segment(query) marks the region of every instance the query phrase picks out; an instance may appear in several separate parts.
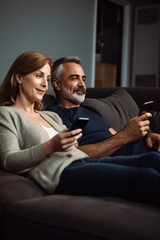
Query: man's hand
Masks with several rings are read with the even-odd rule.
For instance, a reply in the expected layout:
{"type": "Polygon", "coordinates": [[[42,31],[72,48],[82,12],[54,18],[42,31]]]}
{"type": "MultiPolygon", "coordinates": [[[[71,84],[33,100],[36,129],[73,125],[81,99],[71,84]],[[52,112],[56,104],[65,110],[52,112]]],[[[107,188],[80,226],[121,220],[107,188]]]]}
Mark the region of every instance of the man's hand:
{"type": "Polygon", "coordinates": [[[149,118],[152,116],[151,113],[144,113],[144,114],[138,117],[132,118],[126,125],[123,130],[122,130],[117,133],[114,129],[110,128],[109,130],[112,134],[112,137],[109,138],[101,142],[96,143],[92,144],[89,144],[81,146],[79,148],[90,156],[90,157],[97,158],[97,159],[104,156],[109,156],[113,154],[114,152],[118,150],[126,144],[131,142],[136,141],[141,139],[148,134],[149,127],[150,123],[149,118]]]}
{"type": "Polygon", "coordinates": [[[148,133],[148,134],[145,140],[146,140],[146,144],[149,148],[153,148],[153,149],[158,151],[159,153],[160,151],[160,134],[154,133],[148,133]]]}
{"type": "Polygon", "coordinates": [[[152,116],[150,112],[149,114],[148,112],[141,115],[142,116],[132,118],[126,125],[122,131],[123,131],[124,135],[126,135],[127,136],[129,141],[131,141],[129,142],[139,140],[141,139],[148,134],[148,130],[151,128],[149,127],[150,123],[149,118],[152,116]]]}

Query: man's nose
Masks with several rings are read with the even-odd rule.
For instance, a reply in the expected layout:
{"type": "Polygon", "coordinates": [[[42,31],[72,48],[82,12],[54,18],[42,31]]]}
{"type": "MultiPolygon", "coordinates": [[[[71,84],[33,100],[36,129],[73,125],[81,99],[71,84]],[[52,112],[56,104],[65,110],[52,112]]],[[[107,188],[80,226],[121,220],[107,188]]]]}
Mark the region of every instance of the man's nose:
{"type": "Polygon", "coordinates": [[[85,86],[85,84],[83,78],[79,78],[79,83],[78,81],[79,86],[85,86]]]}

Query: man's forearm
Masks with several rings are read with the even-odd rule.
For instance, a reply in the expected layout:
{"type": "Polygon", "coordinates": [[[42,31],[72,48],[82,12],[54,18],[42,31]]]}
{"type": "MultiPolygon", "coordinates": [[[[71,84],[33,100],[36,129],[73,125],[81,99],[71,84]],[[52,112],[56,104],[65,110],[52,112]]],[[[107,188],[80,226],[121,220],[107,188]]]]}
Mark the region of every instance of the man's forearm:
{"type": "Polygon", "coordinates": [[[83,151],[91,157],[95,158],[99,158],[105,156],[109,156],[111,155],[118,150],[123,146],[129,142],[131,142],[131,139],[128,137],[124,136],[122,132],[120,132],[115,135],[109,138],[102,142],[92,144],[82,145],[84,146],[79,146],[79,149],[83,151]]]}

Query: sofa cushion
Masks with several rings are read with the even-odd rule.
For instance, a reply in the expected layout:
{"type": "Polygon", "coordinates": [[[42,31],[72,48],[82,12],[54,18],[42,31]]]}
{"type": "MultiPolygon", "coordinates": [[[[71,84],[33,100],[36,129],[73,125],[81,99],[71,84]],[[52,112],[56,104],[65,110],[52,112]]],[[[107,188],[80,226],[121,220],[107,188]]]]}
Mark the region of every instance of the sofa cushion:
{"type": "Polygon", "coordinates": [[[8,208],[8,213],[6,219],[6,226],[5,233],[9,239],[20,239],[25,229],[25,235],[23,239],[33,239],[33,232],[35,239],[59,239],[112,239],[117,240],[121,239],[125,240],[132,239],[140,240],[145,239],[159,240],[160,232],[159,223],[160,225],[160,211],[156,208],[151,207],[118,199],[110,198],[99,198],[80,196],[58,195],[53,195],[40,198],[18,202],[8,208]],[[57,230],[59,238],[55,236],[57,230]],[[37,232],[38,224],[40,226],[37,232]],[[84,237],[77,237],[82,236],[84,237]]]}
{"type": "Polygon", "coordinates": [[[54,91],[49,90],[48,89],[47,94],[44,95],[43,99],[42,103],[43,101],[43,110],[46,110],[47,108],[57,104],[56,97],[54,91]]]}
{"type": "Polygon", "coordinates": [[[109,96],[105,98],[98,99],[92,98],[86,98],[82,105],[85,105],[91,107],[93,107],[101,114],[105,121],[107,121],[111,127],[118,131],[120,131],[130,119],[134,117],[138,114],[139,110],[139,109],[136,103],[129,93],[125,90],[121,89],[116,91],[109,96]]]}

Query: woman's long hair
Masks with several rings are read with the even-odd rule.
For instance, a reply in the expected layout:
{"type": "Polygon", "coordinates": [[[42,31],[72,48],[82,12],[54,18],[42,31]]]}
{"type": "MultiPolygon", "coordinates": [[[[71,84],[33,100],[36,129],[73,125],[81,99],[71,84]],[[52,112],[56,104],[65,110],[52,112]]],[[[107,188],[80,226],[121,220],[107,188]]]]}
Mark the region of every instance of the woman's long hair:
{"type": "MultiPolygon", "coordinates": [[[[53,63],[52,59],[48,56],[40,52],[32,51],[27,51],[29,52],[25,52],[18,57],[17,58],[13,63],[10,68],[0,88],[0,105],[10,106],[15,104],[15,102],[17,95],[19,91],[19,85],[16,79],[16,75],[19,74],[23,76],[27,75],[41,68],[46,64],[48,63],[52,70],[53,63]]],[[[35,104],[34,108],[37,110],[41,110],[43,106],[41,101],[35,103],[35,104]]]]}

